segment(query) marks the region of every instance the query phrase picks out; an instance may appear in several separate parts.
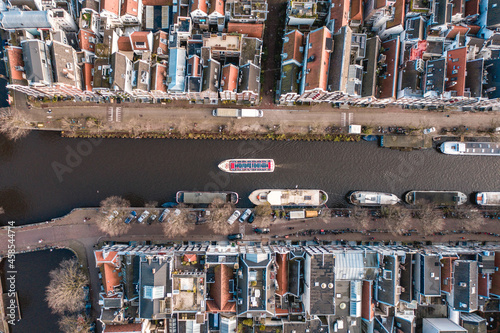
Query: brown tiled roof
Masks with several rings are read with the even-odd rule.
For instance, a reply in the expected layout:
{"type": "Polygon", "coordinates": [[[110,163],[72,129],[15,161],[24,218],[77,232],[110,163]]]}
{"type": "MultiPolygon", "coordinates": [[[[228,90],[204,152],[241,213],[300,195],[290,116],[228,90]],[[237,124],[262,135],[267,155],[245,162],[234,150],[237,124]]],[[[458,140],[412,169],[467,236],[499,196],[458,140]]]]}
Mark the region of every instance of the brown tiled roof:
{"type": "Polygon", "coordinates": [[[282,61],[292,60],[296,60],[300,65],[303,60],[303,51],[300,51],[300,48],[303,47],[303,43],[304,37],[302,33],[297,30],[295,30],[285,35],[288,39],[288,41],[284,43],[284,47],[283,52],[288,56],[282,61]]]}
{"type": "Polygon", "coordinates": [[[125,15],[128,14],[134,16],[138,16],[138,1],[134,0],[123,0],[123,2],[121,10],[121,15],[125,15]]]}
{"type": "Polygon", "coordinates": [[[104,253],[102,250],[100,250],[94,252],[96,261],[96,265],[98,265],[104,263],[116,263],[117,256],[118,252],[116,251],[112,251],[104,253]]]}
{"type": "Polygon", "coordinates": [[[101,0],[101,11],[104,10],[113,13],[117,16],[121,15],[120,14],[119,11],[120,1],[118,0],[101,0]]]}
{"type": "Polygon", "coordinates": [[[453,285],[452,276],[453,278],[453,261],[459,259],[456,257],[445,257],[440,260],[442,265],[441,268],[441,290],[445,292],[451,293],[453,285]]]}
{"type": "Polygon", "coordinates": [[[239,23],[229,22],[227,30],[228,33],[236,32],[241,34],[245,34],[249,37],[261,38],[263,37],[264,25],[262,24],[243,23],[239,23]]]}
{"type": "Polygon", "coordinates": [[[192,3],[191,11],[198,9],[207,14],[207,5],[206,0],[193,0],[193,5],[192,3]]]}
{"type": "Polygon", "coordinates": [[[168,55],[168,35],[166,32],[160,30],[154,34],[153,47],[154,48],[152,52],[161,55],[168,55]],[[166,44],[161,42],[160,43],[160,39],[165,39],[167,42],[166,44]]]}
{"type": "Polygon", "coordinates": [[[306,84],[305,90],[311,90],[317,88],[327,91],[328,72],[331,50],[327,50],[326,46],[327,40],[332,38],[332,33],[325,27],[323,27],[314,31],[309,34],[309,42],[312,46],[308,51],[308,58],[309,60],[306,65],[308,73],[305,80],[306,84]]]}
{"type": "Polygon", "coordinates": [[[236,92],[237,90],[237,85],[239,69],[238,67],[233,65],[234,64],[229,64],[225,66],[224,66],[222,70],[222,74],[221,85],[223,91],[229,91],[236,92]]]}
{"type": "Polygon", "coordinates": [[[121,36],[123,37],[119,37],[117,43],[119,52],[120,51],[133,51],[132,44],[131,46],[130,38],[126,36],[121,36]]]}
{"type": "Polygon", "coordinates": [[[468,35],[477,35],[477,34],[481,28],[479,27],[481,26],[475,25],[467,25],[468,29],[469,27],[468,35]]]}
{"type": "Polygon", "coordinates": [[[136,31],[129,35],[131,36],[130,37],[131,45],[134,50],[141,50],[139,51],[149,50],[149,43],[148,36],[151,32],[143,31],[136,31]],[[137,42],[143,43],[143,46],[137,46],[137,42]]]}
{"type": "Polygon", "coordinates": [[[83,74],[83,81],[84,85],[83,86],[83,90],[92,91],[93,85],[92,86],[93,79],[92,70],[94,67],[94,65],[89,63],[84,63],[82,72],[83,74]]]}
{"type": "Polygon", "coordinates": [[[121,269],[112,264],[105,263],[103,266],[102,282],[104,289],[105,293],[113,293],[114,291],[114,287],[120,285],[121,281],[119,274],[121,271],[121,269]]]}
{"type": "Polygon", "coordinates": [[[446,83],[446,91],[456,91],[456,96],[464,96],[465,84],[466,69],[467,55],[467,51],[466,47],[462,47],[447,52],[447,76],[448,80],[446,83]]]}
{"type": "Polygon", "coordinates": [[[173,4],[173,0],[143,0],[142,3],[145,6],[172,6],[173,4]]]}
{"type": "Polygon", "coordinates": [[[142,324],[138,323],[133,323],[135,324],[114,325],[106,325],[105,330],[104,328],[103,333],[117,333],[134,332],[140,333],[142,329],[142,324]]]}
{"type": "Polygon", "coordinates": [[[288,292],[288,261],[287,254],[277,254],[277,258],[276,259],[278,267],[276,278],[278,284],[278,288],[276,290],[276,294],[283,296],[284,294],[288,292]]]}
{"type": "Polygon", "coordinates": [[[211,14],[214,12],[216,12],[222,15],[224,15],[224,0],[210,0],[210,7],[209,14],[211,14]]]}
{"type": "Polygon", "coordinates": [[[200,65],[200,57],[196,55],[194,55],[188,59],[188,62],[191,66],[191,73],[189,74],[190,76],[199,77],[201,76],[200,65]]]}
{"type": "Polygon", "coordinates": [[[212,312],[236,312],[236,303],[232,301],[232,297],[229,291],[229,280],[233,278],[233,273],[231,268],[225,265],[219,265],[214,268],[215,276],[215,282],[211,285],[210,290],[210,295],[214,300],[208,300],[206,304],[207,306],[207,311],[212,312]]]}
{"type": "Polygon", "coordinates": [[[362,300],[361,317],[367,321],[371,321],[374,317],[374,311],[375,305],[374,307],[373,292],[373,282],[371,281],[364,280],[362,286],[362,300]]]}
{"type": "Polygon", "coordinates": [[[465,36],[468,32],[470,30],[468,27],[459,25],[453,25],[451,28],[451,29],[447,35],[446,38],[453,39],[460,33],[461,36],[465,36]]]}
{"type": "Polygon", "coordinates": [[[198,261],[197,260],[197,255],[193,253],[189,254],[184,254],[183,259],[183,261],[190,262],[198,261]]]}
{"type": "Polygon", "coordinates": [[[7,49],[8,60],[9,70],[11,80],[24,80],[23,75],[24,71],[18,68],[24,68],[24,65],[22,48],[20,47],[9,46],[7,49]]]}
{"type": "Polygon", "coordinates": [[[456,15],[462,13],[463,11],[464,4],[463,3],[464,0],[453,0],[453,4],[452,15],[456,15]]]}
{"type": "Polygon", "coordinates": [[[478,295],[489,297],[489,274],[479,274],[478,277],[478,295]]]}
{"type": "Polygon", "coordinates": [[[332,33],[338,32],[340,28],[348,24],[350,8],[350,0],[332,0],[330,10],[330,19],[334,21],[334,30],[332,33]]]}
{"type": "Polygon", "coordinates": [[[479,13],[479,4],[480,0],[469,0],[465,2],[465,14],[466,18],[467,16],[478,15],[479,13]]]}
{"type": "Polygon", "coordinates": [[[350,19],[353,20],[357,20],[362,21],[363,19],[363,4],[362,0],[353,0],[351,1],[350,10],[350,19]]]}
{"type": "Polygon", "coordinates": [[[500,252],[495,252],[495,261],[494,266],[499,269],[492,274],[490,293],[497,295],[500,295],[500,252]]]}
{"type": "Polygon", "coordinates": [[[375,0],[375,9],[379,9],[385,7],[387,4],[387,0],[375,0]]]}
{"type": "Polygon", "coordinates": [[[383,54],[385,55],[386,59],[385,58],[386,70],[384,76],[379,77],[379,98],[395,98],[396,96],[397,70],[399,62],[399,57],[400,41],[398,36],[396,39],[390,40],[382,43],[383,54]]]}
{"type": "Polygon", "coordinates": [[[386,27],[388,29],[399,25],[403,25],[404,20],[405,16],[405,0],[396,0],[395,5],[394,4],[395,10],[394,19],[390,21],[387,22],[386,27]]]}
{"type": "Polygon", "coordinates": [[[78,34],[79,44],[81,50],[85,50],[91,52],[95,52],[95,44],[94,42],[90,42],[90,38],[94,38],[95,41],[96,36],[92,31],[81,29],[78,34]]]}
{"type": "Polygon", "coordinates": [[[155,81],[154,86],[151,87],[151,90],[161,91],[163,92],[167,92],[167,88],[166,84],[163,83],[166,78],[168,74],[168,71],[167,66],[157,63],[153,68],[154,71],[155,69],[155,81]]]}

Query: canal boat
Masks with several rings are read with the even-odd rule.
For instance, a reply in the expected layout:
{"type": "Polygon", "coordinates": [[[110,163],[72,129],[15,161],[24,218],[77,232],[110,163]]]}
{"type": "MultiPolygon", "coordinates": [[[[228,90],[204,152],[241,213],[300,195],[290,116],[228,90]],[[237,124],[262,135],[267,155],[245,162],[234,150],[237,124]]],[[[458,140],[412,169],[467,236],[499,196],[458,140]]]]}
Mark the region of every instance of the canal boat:
{"type": "Polygon", "coordinates": [[[377,192],[363,191],[353,191],[348,194],[347,198],[349,202],[354,205],[365,206],[372,206],[393,205],[398,203],[401,201],[396,195],[388,193],[377,192]]]}
{"type": "Polygon", "coordinates": [[[432,203],[438,206],[448,206],[461,205],[467,202],[467,197],[464,193],[457,191],[409,191],[405,196],[405,200],[408,204],[413,205],[417,204],[421,201],[432,203]]]}
{"type": "Polygon", "coordinates": [[[376,135],[366,135],[361,138],[365,141],[378,141],[378,136],[376,135]]]}
{"type": "Polygon", "coordinates": [[[442,153],[452,155],[479,155],[500,156],[500,143],[488,142],[463,142],[449,141],[441,144],[439,148],[442,153]]]}
{"type": "Polygon", "coordinates": [[[176,199],[177,203],[194,204],[209,204],[218,198],[227,203],[236,204],[238,201],[238,194],[235,192],[224,191],[220,192],[207,192],[185,191],[179,191],[176,195],[176,199]]]}
{"type": "Polygon", "coordinates": [[[274,172],[275,164],[273,159],[229,159],[221,162],[218,166],[220,170],[231,173],[251,173],[270,172],[274,172]]]}
{"type": "Polygon", "coordinates": [[[478,205],[485,206],[500,206],[500,192],[478,192],[476,195],[476,202],[478,205]]]}
{"type": "Polygon", "coordinates": [[[248,198],[253,204],[258,205],[269,204],[272,206],[317,206],[324,205],[328,200],[328,196],[326,192],[322,190],[310,189],[261,189],[253,191],[248,198]]]}

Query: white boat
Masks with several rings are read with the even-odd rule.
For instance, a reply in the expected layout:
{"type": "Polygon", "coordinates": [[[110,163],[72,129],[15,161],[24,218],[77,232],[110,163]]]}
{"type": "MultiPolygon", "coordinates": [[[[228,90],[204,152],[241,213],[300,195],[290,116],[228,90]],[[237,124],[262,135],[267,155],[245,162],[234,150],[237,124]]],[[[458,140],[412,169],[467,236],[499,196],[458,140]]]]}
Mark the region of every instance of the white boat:
{"type": "Polygon", "coordinates": [[[486,142],[464,142],[448,141],[450,142],[445,142],[440,145],[440,151],[445,154],[456,155],[479,155],[500,156],[500,143],[486,142]]]}
{"type": "Polygon", "coordinates": [[[478,205],[485,206],[500,206],[500,192],[478,192],[476,195],[476,201],[478,205]]]}
{"type": "Polygon", "coordinates": [[[233,173],[245,173],[268,172],[274,172],[275,164],[273,159],[229,159],[223,161],[218,165],[219,169],[226,172],[233,173]]]}
{"type": "Polygon", "coordinates": [[[328,196],[326,192],[321,190],[307,189],[308,190],[296,189],[261,189],[253,191],[248,198],[254,205],[260,205],[268,203],[272,206],[318,206],[323,205],[328,201],[328,196]]]}
{"type": "Polygon", "coordinates": [[[349,193],[347,198],[350,203],[354,205],[365,206],[372,206],[393,205],[398,203],[401,201],[396,195],[388,193],[377,192],[363,191],[354,191],[349,193]]]}

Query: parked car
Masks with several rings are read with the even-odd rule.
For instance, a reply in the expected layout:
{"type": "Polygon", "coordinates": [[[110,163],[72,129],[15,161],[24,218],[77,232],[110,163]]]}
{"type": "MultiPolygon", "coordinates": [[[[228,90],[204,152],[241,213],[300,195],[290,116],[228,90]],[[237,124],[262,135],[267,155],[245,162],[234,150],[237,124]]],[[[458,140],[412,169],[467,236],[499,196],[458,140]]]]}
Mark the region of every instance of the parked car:
{"type": "Polygon", "coordinates": [[[129,215],[125,220],[124,222],[127,224],[128,224],[133,220],[136,218],[137,214],[135,211],[132,211],[129,215]]]}
{"type": "Polygon", "coordinates": [[[429,127],[431,128],[427,128],[423,130],[423,134],[429,134],[435,132],[436,132],[436,128],[434,127],[429,127]]]}
{"type": "Polygon", "coordinates": [[[147,222],[148,225],[151,225],[157,217],[157,215],[156,214],[152,214],[149,218],[147,222]]]}
{"type": "Polygon", "coordinates": [[[255,233],[262,234],[266,234],[270,232],[270,229],[268,228],[255,228],[253,229],[255,233]]]}
{"type": "Polygon", "coordinates": [[[252,212],[249,217],[247,221],[249,223],[253,223],[255,219],[255,214],[256,213],[252,212]]]}
{"type": "Polygon", "coordinates": [[[232,215],[228,218],[227,222],[231,225],[236,221],[241,214],[242,213],[238,210],[235,210],[232,215]]]}
{"type": "Polygon", "coordinates": [[[138,219],[138,223],[143,223],[144,221],[149,215],[150,214],[149,211],[145,210],[140,216],[138,219]]]}
{"type": "Polygon", "coordinates": [[[242,239],[243,235],[240,233],[236,233],[238,234],[230,234],[227,236],[228,240],[235,240],[242,239]]]}
{"type": "Polygon", "coordinates": [[[160,215],[158,220],[161,224],[163,222],[170,212],[170,210],[168,209],[164,209],[160,215]]]}
{"type": "Polygon", "coordinates": [[[239,221],[240,223],[244,223],[247,218],[249,217],[252,212],[251,209],[246,209],[242,215],[240,216],[239,221]]]}

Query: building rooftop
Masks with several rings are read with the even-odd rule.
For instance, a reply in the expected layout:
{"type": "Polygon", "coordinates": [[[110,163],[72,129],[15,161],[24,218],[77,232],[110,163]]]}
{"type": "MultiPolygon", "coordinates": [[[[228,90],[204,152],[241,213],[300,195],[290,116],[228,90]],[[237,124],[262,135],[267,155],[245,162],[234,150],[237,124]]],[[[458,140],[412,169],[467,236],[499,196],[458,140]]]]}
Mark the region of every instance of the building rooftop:
{"type": "Polygon", "coordinates": [[[258,95],[260,88],[260,67],[259,67],[252,63],[247,64],[239,67],[240,73],[239,71],[238,86],[238,94],[246,91],[250,91],[258,95]]]}
{"type": "Polygon", "coordinates": [[[448,80],[445,87],[446,91],[454,91],[456,94],[456,96],[464,96],[465,88],[466,69],[467,55],[467,51],[466,47],[463,47],[448,51],[446,56],[447,62],[446,71],[447,75],[446,76],[448,80]]]}
{"type": "Polygon", "coordinates": [[[330,54],[333,48],[332,35],[330,31],[325,27],[323,27],[310,32],[308,40],[309,46],[307,53],[307,58],[305,61],[305,82],[304,91],[315,89],[319,88],[326,91],[328,82],[328,72],[330,61],[330,54]]]}
{"type": "Polygon", "coordinates": [[[237,91],[237,87],[239,68],[233,64],[229,64],[224,66],[222,70],[221,85],[221,90],[224,91],[230,91],[235,92],[237,91]]]}
{"type": "Polygon", "coordinates": [[[260,60],[261,58],[262,40],[256,38],[246,37],[241,38],[241,47],[239,65],[241,66],[251,62],[252,63],[258,66],[261,66],[260,60]]]}
{"type": "Polygon", "coordinates": [[[48,20],[47,11],[23,11],[16,9],[0,12],[0,21],[1,25],[4,30],[15,29],[48,29],[52,27],[48,20]]]}
{"type": "Polygon", "coordinates": [[[456,311],[472,312],[478,309],[478,277],[477,262],[469,260],[454,260],[454,267],[453,306],[456,311]]]}
{"type": "Polygon", "coordinates": [[[379,53],[381,42],[379,37],[376,36],[371,38],[367,39],[366,46],[366,50],[365,59],[363,62],[363,67],[365,72],[363,76],[361,97],[370,97],[376,95],[377,73],[377,68],[379,53]]]}
{"type": "Polygon", "coordinates": [[[50,51],[46,43],[39,40],[26,40],[21,43],[23,51],[23,61],[25,65],[24,67],[26,75],[26,79],[31,83],[51,84],[53,82],[52,65],[50,51]]]}
{"type": "Polygon", "coordinates": [[[335,263],[335,258],[333,254],[318,255],[320,254],[311,256],[310,261],[310,286],[309,284],[310,293],[309,297],[310,301],[309,315],[333,314],[332,312],[335,307],[335,275],[334,271],[335,263]]]}
{"type": "Polygon", "coordinates": [[[227,28],[227,32],[230,33],[239,33],[245,35],[249,37],[253,37],[262,39],[263,37],[264,28],[264,24],[258,23],[243,23],[229,22],[227,28]]]}
{"type": "Polygon", "coordinates": [[[334,21],[333,26],[332,33],[336,33],[344,26],[348,25],[349,21],[350,7],[350,0],[332,0],[331,2],[329,14],[329,19],[334,21]]]}
{"type": "Polygon", "coordinates": [[[397,77],[398,73],[397,69],[399,66],[399,59],[400,41],[399,37],[382,43],[383,54],[385,58],[385,61],[383,70],[379,76],[379,98],[395,98],[396,96],[397,77]]]}
{"type": "Polygon", "coordinates": [[[477,84],[483,81],[483,76],[484,62],[483,58],[480,58],[466,62],[466,71],[465,90],[468,90],[470,94],[470,97],[478,98],[482,97],[482,84],[477,84]]]}
{"type": "Polygon", "coordinates": [[[383,261],[381,267],[382,271],[376,281],[376,285],[375,292],[376,300],[385,304],[395,306],[398,302],[398,297],[396,289],[399,284],[399,258],[395,255],[383,255],[383,261]]]}
{"type": "Polygon", "coordinates": [[[26,76],[24,70],[23,52],[21,47],[13,46],[8,46],[6,50],[8,60],[7,64],[9,68],[9,76],[12,84],[21,84],[26,83],[26,76]]]}
{"type": "Polygon", "coordinates": [[[232,292],[234,292],[234,282],[233,269],[230,265],[222,264],[214,267],[214,283],[209,284],[210,288],[209,292],[211,300],[207,300],[207,311],[212,312],[222,312],[226,313],[230,312],[232,313],[236,312],[236,302],[233,298],[232,292]],[[232,290],[229,289],[232,285],[232,290]]]}
{"type": "Polygon", "coordinates": [[[139,317],[143,319],[156,319],[165,318],[166,313],[169,313],[170,309],[164,302],[165,296],[172,291],[172,281],[170,278],[170,266],[169,261],[158,258],[151,258],[141,257],[140,265],[139,288],[139,317]]]}
{"type": "Polygon", "coordinates": [[[283,56],[282,61],[285,62],[292,60],[296,61],[298,65],[302,66],[304,51],[304,35],[297,30],[292,30],[294,31],[289,32],[284,35],[283,50],[283,56]]]}
{"type": "Polygon", "coordinates": [[[76,52],[71,46],[57,42],[52,42],[51,48],[52,54],[52,62],[53,68],[54,82],[61,83],[74,86],[81,89],[81,70],[76,61],[76,52]]]}

